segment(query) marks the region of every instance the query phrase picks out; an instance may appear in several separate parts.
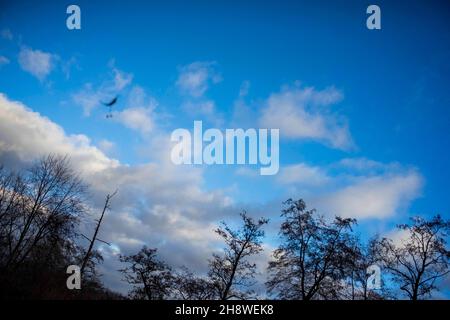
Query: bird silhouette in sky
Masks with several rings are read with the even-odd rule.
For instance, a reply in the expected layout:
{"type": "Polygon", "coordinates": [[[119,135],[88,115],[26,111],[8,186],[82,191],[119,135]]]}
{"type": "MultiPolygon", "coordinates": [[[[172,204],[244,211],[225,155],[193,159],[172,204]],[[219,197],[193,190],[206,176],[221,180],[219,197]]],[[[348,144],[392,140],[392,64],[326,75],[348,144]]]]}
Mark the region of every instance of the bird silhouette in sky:
{"type": "Polygon", "coordinates": [[[111,101],[107,102],[100,102],[104,105],[109,108],[109,112],[106,116],[106,118],[111,118],[113,117],[112,113],[112,109],[113,105],[117,102],[118,98],[118,96],[115,96],[111,101]]]}

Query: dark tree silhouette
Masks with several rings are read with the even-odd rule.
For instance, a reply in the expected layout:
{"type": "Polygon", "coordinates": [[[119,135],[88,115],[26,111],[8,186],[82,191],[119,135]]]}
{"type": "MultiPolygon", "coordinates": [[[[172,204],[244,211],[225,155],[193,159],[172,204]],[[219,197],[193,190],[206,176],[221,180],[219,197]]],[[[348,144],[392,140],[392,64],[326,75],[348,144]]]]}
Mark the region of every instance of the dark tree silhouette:
{"type": "Polygon", "coordinates": [[[185,267],[182,267],[180,271],[175,275],[173,288],[172,290],[174,299],[191,300],[207,300],[214,299],[215,289],[214,285],[208,278],[204,278],[196,275],[185,267]]]}
{"type": "Polygon", "coordinates": [[[71,168],[67,158],[50,155],[44,158],[30,169],[24,176],[17,176],[13,178],[5,178],[6,185],[1,186],[7,205],[2,214],[2,228],[0,232],[2,241],[6,246],[2,247],[1,266],[6,271],[15,270],[26,260],[37,246],[44,242],[56,246],[59,240],[71,238],[75,235],[74,226],[78,219],[85,211],[84,200],[86,187],[71,168]]]}
{"type": "Polygon", "coordinates": [[[95,275],[95,266],[102,258],[97,251],[93,251],[86,264],[92,275],[83,282],[82,290],[77,292],[67,290],[66,283],[66,269],[68,265],[80,265],[86,251],[76,243],[78,235],[77,231],[81,218],[86,211],[86,204],[87,188],[70,165],[68,158],[54,155],[50,155],[40,159],[27,170],[16,172],[10,172],[0,167],[0,296],[11,298],[55,298],[98,297],[97,293],[106,292],[95,275]]]}
{"type": "Polygon", "coordinates": [[[347,248],[348,252],[346,254],[347,260],[344,266],[344,275],[350,289],[343,292],[342,299],[355,300],[372,300],[391,299],[392,295],[388,289],[384,284],[384,278],[382,272],[380,275],[380,288],[370,288],[369,283],[372,275],[369,271],[371,267],[376,267],[380,268],[382,264],[380,258],[379,242],[380,240],[378,236],[374,236],[366,243],[362,243],[358,237],[355,237],[348,242],[347,248]]]}
{"type": "Polygon", "coordinates": [[[268,288],[269,294],[274,294],[281,299],[300,299],[304,300],[319,299],[339,299],[340,291],[344,289],[341,281],[345,275],[343,271],[348,260],[349,245],[351,238],[350,232],[352,226],[356,221],[352,219],[344,219],[336,217],[332,223],[327,223],[323,217],[317,216],[315,210],[307,210],[303,200],[296,201],[289,199],[284,203],[285,207],[282,211],[282,215],[285,219],[281,226],[280,234],[283,242],[274,253],[274,260],[269,263],[268,271],[270,275],[269,280],[266,284],[268,288]]]}
{"type": "Polygon", "coordinates": [[[209,272],[209,276],[215,288],[215,296],[222,300],[233,299],[231,298],[242,299],[249,298],[253,293],[250,287],[254,284],[253,280],[256,272],[256,264],[249,261],[250,257],[262,252],[262,239],[264,235],[262,228],[269,221],[263,217],[256,221],[248,216],[245,211],[240,214],[243,225],[235,231],[224,222],[215,232],[224,239],[226,245],[223,255],[214,254],[209,264],[210,268],[209,272]]]}
{"type": "Polygon", "coordinates": [[[81,266],[81,274],[83,275],[86,267],[89,261],[93,261],[91,259],[93,247],[96,241],[99,241],[104,243],[108,245],[110,245],[111,244],[107,242],[98,238],[98,233],[105,214],[106,210],[110,209],[110,202],[117,192],[116,190],[113,194],[108,194],[106,197],[103,209],[101,214],[98,220],[97,219],[97,224],[92,238],[90,239],[83,235],[88,241],[89,239],[89,246],[83,259],[81,266]]]}
{"type": "Polygon", "coordinates": [[[170,296],[174,278],[170,267],[164,262],[157,258],[157,249],[148,248],[145,246],[136,254],[127,256],[121,255],[120,261],[129,265],[125,269],[118,270],[124,274],[124,280],[133,285],[135,287],[129,292],[130,298],[144,300],[159,300],[167,298],[170,296]]]}
{"type": "MultiPolygon", "coordinates": [[[[365,245],[351,230],[356,220],[337,217],[329,221],[312,210],[308,210],[303,200],[289,200],[285,202],[281,217],[285,218],[280,228],[281,243],[268,267],[269,278],[266,283],[269,295],[283,299],[395,299],[387,289],[398,287],[411,299],[415,300],[429,297],[442,278],[449,274],[450,252],[445,245],[450,229],[450,222],[437,216],[429,220],[417,217],[409,224],[399,225],[399,229],[407,237],[401,241],[373,238],[365,245]],[[383,286],[381,290],[368,289],[368,266],[380,265],[389,285],[383,286]]],[[[97,236],[112,195],[108,196],[87,250],[80,245],[78,229],[82,217],[87,210],[87,188],[70,165],[66,157],[50,155],[41,159],[28,170],[13,173],[0,166],[0,298],[119,299],[123,297],[104,288],[96,275],[96,265],[103,260],[100,253],[94,249],[95,241],[101,241],[97,236]],[[83,275],[82,290],[69,291],[66,286],[66,269],[68,265],[82,265],[83,275]]],[[[256,265],[251,259],[262,251],[263,228],[268,219],[253,220],[243,211],[241,225],[236,229],[223,222],[215,232],[225,241],[223,254],[213,254],[207,276],[200,276],[183,267],[177,274],[165,263],[157,258],[157,250],[144,247],[135,255],[120,256],[121,262],[128,264],[121,271],[126,281],[134,286],[129,295],[134,299],[245,299],[255,297],[252,287],[255,283],[256,265]]]]}
{"type": "Polygon", "coordinates": [[[380,258],[384,262],[384,266],[393,276],[394,281],[400,285],[400,289],[412,300],[416,300],[429,296],[436,287],[436,281],[449,273],[449,266],[450,252],[446,247],[446,237],[448,236],[450,228],[450,222],[443,219],[438,215],[428,221],[419,217],[411,218],[411,223],[399,225],[398,227],[400,231],[405,231],[407,235],[407,239],[398,244],[389,239],[385,238],[380,242],[380,258]]]}

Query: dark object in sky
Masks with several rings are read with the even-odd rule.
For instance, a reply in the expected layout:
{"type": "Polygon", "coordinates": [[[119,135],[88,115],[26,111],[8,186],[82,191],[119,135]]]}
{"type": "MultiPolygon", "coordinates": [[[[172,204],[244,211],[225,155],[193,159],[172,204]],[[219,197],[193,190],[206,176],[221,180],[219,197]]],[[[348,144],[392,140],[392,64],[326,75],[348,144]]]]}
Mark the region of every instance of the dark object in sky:
{"type": "Polygon", "coordinates": [[[111,101],[107,103],[103,102],[101,103],[104,104],[106,106],[110,107],[116,103],[118,99],[118,96],[114,97],[111,101]]]}
{"type": "Polygon", "coordinates": [[[104,103],[106,102],[101,102],[101,103],[109,108],[109,112],[106,116],[106,118],[112,118],[112,107],[117,101],[118,100],[118,96],[114,97],[110,102],[104,103]]]}

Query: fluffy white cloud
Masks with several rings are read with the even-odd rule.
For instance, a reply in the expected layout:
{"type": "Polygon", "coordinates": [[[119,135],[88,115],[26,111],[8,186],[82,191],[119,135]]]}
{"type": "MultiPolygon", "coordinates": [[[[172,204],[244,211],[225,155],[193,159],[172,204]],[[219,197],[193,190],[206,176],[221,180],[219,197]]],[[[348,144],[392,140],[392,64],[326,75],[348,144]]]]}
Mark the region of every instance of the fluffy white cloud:
{"type": "Polygon", "coordinates": [[[410,203],[420,195],[423,179],[417,170],[403,167],[396,163],[383,164],[372,160],[358,158],[352,159],[348,158],[324,167],[311,166],[302,163],[282,168],[277,182],[290,187],[290,192],[295,195],[302,194],[310,205],[329,215],[339,215],[345,217],[352,217],[360,219],[374,218],[381,219],[393,216],[409,206],[410,203]]]}
{"type": "Polygon", "coordinates": [[[37,78],[41,81],[44,80],[54,67],[55,61],[57,60],[57,56],[50,53],[38,50],[34,50],[28,47],[22,47],[19,53],[18,61],[22,69],[27,72],[31,74],[37,78]]]}
{"type": "Polygon", "coordinates": [[[128,95],[128,99],[127,106],[124,110],[113,113],[113,119],[121,123],[128,128],[138,131],[142,134],[146,134],[154,130],[155,126],[154,119],[155,115],[154,111],[158,104],[156,100],[147,96],[143,88],[136,86],[134,86],[128,95]]]}
{"type": "MultiPolygon", "coordinates": [[[[161,256],[172,265],[176,266],[184,264],[196,270],[206,270],[208,257],[218,243],[213,231],[215,222],[224,219],[229,219],[230,212],[234,212],[231,199],[220,190],[210,191],[203,191],[203,171],[198,168],[176,166],[162,157],[154,162],[130,166],[110,158],[91,144],[89,138],[84,135],[67,135],[62,128],[47,118],[19,103],[0,95],[0,162],[8,166],[25,166],[38,157],[47,153],[68,154],[73,164],[90,187],[93,219],[100,211],[106,194],[118,189],[118,193],[112,202],[112,210],[107,215],[102,226],[100,237],[114,244],[114,249],[105,248],[105,281],[116,289],[120,289],[119,273],[110,271],[119,269],[117,252],[128,254],[137,251],[143,243],[159,248],[161,256]]],[[[93,231],[88,229],[83,231],[88,234],[93,231]]],[[[169,136],[162,141],[169,141],[169,136]]],[[[169,143],[164,147],[169,148],[169,143]]]]}
{"type": "Polygon", "coordinates": [[[262,127],[272,128],[276,128],[280,129],[280,134],[288,138],[317,140],[323,142],[332,147],[345,150],[353,147],[353,142],[345,120],[330,111],[327,107],[342,100],[343,94],[336,89],[332,87],[319,91],[311,87],[302,88],[298,86],[293,87],[285,87],[280,92],[272,94],[268,99],[266,105],[261,113],[259,121],[262,127]]]}
{"type": "Polygon", "coordinates": [[[152,114],[153,110],[152,108],[136,107],[137,108],[128,108],[122,111],[114,113],[114,119],[129,128],[140,132],[143,134],[149,133],[153,129],[154,125],[152,118],[152,114]]]}
{"type": "Polygon", "coordinates": [[[107,139],[103,139],[99,141],[98,146],[101,151],[106,154],[108,154],[114,150],[116,146],[115,143],[107,139]]]}
{"type": "Polygon", "coordinates": [[[325,211],[338,215],[348,217],[353,217],[361,219],[372,218],[376,218],[380,219],[392,216],[409,205],[411,201],[415,199],[419,196],[422,185],[422,178],[417,172],[412,171],[390,175],[359,178],[355,183],[337,191],[323,196],[317,202],[317,206],[325,211]]]}
{"type": "Polygon", "coordinates": [[[53,153],[66,154],[70,156],[74,165],[83,172],[90,173],[105,169],[105,168],[118,166],[118,162],[105,156],[100,150],[91,145],[89,138],[83,134],[75,135],[67,135],[61,127],[50,120],[31,110],[19,102],[12,101],[2,94],[0,94],[0,152],[2,160],[11,164],[20,163],[26,163],[35,158],[46,154],[53,153]]]}
{"type": "Polygon", "coordinates": [[[181,67],[179,76],[176,83],[182,93],[185,93],[194,97],[199,97],[203,95],[206,91],[211,83],[217,83],[221,81],[221,76],[215,71],[214,67],[215,63],[213,62],[195,62],[185,66],[181,67]]]}

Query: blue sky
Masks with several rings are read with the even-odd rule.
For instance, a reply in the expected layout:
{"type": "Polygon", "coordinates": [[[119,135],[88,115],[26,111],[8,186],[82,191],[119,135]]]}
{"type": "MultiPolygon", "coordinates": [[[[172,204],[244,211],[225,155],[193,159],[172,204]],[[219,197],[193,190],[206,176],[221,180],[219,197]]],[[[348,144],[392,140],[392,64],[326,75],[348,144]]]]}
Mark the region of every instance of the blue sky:
{"type": "MultiPolygon", "coordinates": [[[[368,30],[365,26],[367,1],[238,1],[168,1],[160,2],[126,1],[75,1],[82,11],[82,30],[69,31],[65,26],[67,1],[1,1],[0,13],[0,91],[10,101],[18,101],[39,114],[39,122],[45,117],[65,130],[60,140],[44,145],[42,150],[76,150],[74,159],[81,163],[91,156],[102,163],[115,163],[137,172],[153,163],[164,176],[164,186],[147,186],[147,181],[137,182],[137,187],[159,190],[169,186],[182,198],[182,188],[188,188],[191,207],[186,214],[179,208],[171,209],[194,220],[211,205],[194,198],[198,195],[221,202],[224,206],[207,221],[213,223],[235,209],[249,208],[276,219],[281,201],[289,197],[303,197],[329,215],[348,213],[359,219],[361,233],[391,232],[395,224],[416,213],[427,216],[439,213],[449,218],[448,192],[450,141],[450,96],[449,92],[450,10],[446,1],[377,1],[382,13],[382,30],[368,30]],[[204,126],[223,128],[272,126],[280,129],[280,171],[275,177],[260,177],[255,168],[247,166],[168,168],[166,140],[172,130],[182,127],[192,130],[193,120],[204,120],[204,126]],[[116,94],[120,94],[113,119],[105,119],[106,109],[97,103],[116,94]],[[197,77],[198,82],[191,84],[183,74],[197,77]],[[78,141],[73,135],[84,135],[78,141]]],[[[132,236],[133,229],[116,230],[125,220],[136,219],[145,224],[146,215],[159,219],[158,208],[168,205],[165,192],[148,199],[144,192],[130,205],[117,209],[116,221],[106,228],[110,236],[128,238],[121,243],[117,240],[119,251],[154,238],[132,236]]],[[[25,150],[24,141],[8,135],[5,144],[22,146],[13,150],[25,150]]],[[[106,188],[93,183],[99,199],[106,188]]],[[[132,174],[128,172],[121,176],[125,188],[132,174]]],[[[205,227],[198,223],[192,230],[205,227]]],[[[183,235],[173,236],[182,242],[183,235]]]]}

